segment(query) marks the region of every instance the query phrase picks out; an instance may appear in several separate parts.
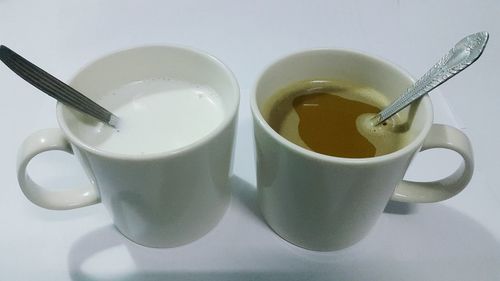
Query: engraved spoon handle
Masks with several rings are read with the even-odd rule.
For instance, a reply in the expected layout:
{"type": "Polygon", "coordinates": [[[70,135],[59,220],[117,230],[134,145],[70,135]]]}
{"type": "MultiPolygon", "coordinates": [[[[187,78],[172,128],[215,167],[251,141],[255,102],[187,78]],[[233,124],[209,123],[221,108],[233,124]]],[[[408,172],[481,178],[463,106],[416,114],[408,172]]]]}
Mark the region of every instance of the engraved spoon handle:
{"type": "Polygon", "coordinates": [[[476,61],[481,55],[487,43],[489,36],[487,32],[480,32],[468,36],[459,41],[456,45],[416,82],[405,91],[406,92],[374,117],[374,122],[376,126],[389,118],[407,106],[412,102],[424,95],[460,72],[476,61]]]}
{"type": "Polygon", "coordinates": [[[113,127],[116,127],[119,119],[113,114],[87,97],[63,82],[46,72],[8,48],[4,45],[0,45],[0,60],[3,62],[12,70],[22,78],[37,88],[61,102],[98,119],[113,127]]]}

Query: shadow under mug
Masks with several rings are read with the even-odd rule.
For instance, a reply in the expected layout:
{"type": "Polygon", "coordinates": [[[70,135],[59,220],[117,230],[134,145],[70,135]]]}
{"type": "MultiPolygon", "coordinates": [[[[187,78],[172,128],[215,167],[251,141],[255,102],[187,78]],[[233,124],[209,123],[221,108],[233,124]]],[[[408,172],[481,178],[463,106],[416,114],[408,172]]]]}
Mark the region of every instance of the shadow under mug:
{"type": "Polygon", "coordinates": [[[190,144],[175,150],[142,155],[119,154],[101,150],[89,143],[88,117],[60,103],[57,106],[57,117],[60,128],[39,131],[27,138],[20,148],[17,167],[19,184],[26,197],[39,206],[50,209],[71,209],[102,202],[109,211],[118,230],[129,239],[139,244],[152,247],[172,247],[185,244],[201,237],[215,226],[224,214],[230,199],[228,180],[230,175],[239,100],[239,88],[235,78],[229,69],[214,57],[185,47],[163,46],[147,46],[121,51],[101,58],[84,67],[69,84],[96,101],[101,95],[119,87],[133,82],[166,77],[212,87],[220,97],[224,114],[222,122],[210,133],[190,144]],[[56,191],[40,186],[28,176],[26,169],[31,159],[38,154],[50,150],[60,150],[75,155],[91,181],[88,187],[56,191]]]}
{"type": "Polygon", "coordinates": [[[337,250],[351,245],[362,239],[373,226],[390,199],[398,201],[420,203],[441,201],[456,195],[467,185],[471,178],[474,166],[472,149],[468,138],[460,131],[450,126],[433,124],[433,113],[430,99],[426,96],[399,113],[408,126],[413,139],[406,146],[392,153],[376,157],[355,159],[328,156],[305,149],[285,139],[272,129],[264,118],[262,112],[264,103],[280,89],[296,81],[320,79],[333,79],[351,81],[374,88],[392,101],[415,81],[407,73],[384,60],[360,53],[347,50],[325,49],[316,49],[290,55],[275,62],[266,69],[258,80],[250,101],[253,118],[256,155],[258,198],[261,210],[269,226],[279,235],[289,242],[304,248],[321,251],[337,250]],[[432,182],[413,182],[402,180],[412,159],[417,152],[433,148],[454,149],[463,159],[461,166],[452,174],[444,179],[432,182]]]}

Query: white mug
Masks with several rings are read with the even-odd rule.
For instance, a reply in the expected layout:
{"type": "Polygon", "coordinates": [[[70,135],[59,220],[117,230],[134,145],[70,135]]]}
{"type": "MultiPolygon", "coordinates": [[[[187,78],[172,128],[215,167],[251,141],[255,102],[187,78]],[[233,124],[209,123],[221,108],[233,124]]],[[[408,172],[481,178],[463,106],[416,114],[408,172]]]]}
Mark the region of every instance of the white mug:
{"type": "Polygon", "coordinates": [[[227,182],[231,172],[235,131],[239,101],[239,88],[236,80],[230,70],[214,57],[188,48],[169,46],[150,46],[126,50],[106,56],[84,67],[69,84],[94,100],[102,94],[126,84],[147,79],[170,77],[212,87],[220,97],[224,114],[222,122],[206,136],[178,149],[143,155],[121,154],[104,151],[88,143],[79,135],[78,128],[83,125],[82,114],[60,103],[57,104],[57,118],[60,128],[39,131],[27,138],[20,148],[17,167],[19,184],[26,197],[39,206],[50,209],[71,209],[102,202],[109,211],[118,230],[125,236],[136,243],[152,247],[172,247],[185,244],[201,237],[215,226],[224,214],[230,199],[230,188],[227,182]],[[58,191],[40,186],[29,177],[26,168],[31,159],[38,154],[50,150],[59,150],[76,155],[90,181],[88,187],[58,191]]]}
{"type": "Polygon", "coordinates": [[[253,117],[256,152],[257,180],[259,204],[266,221],[275,232],[286,240],[301,247],[313,250],[326,251],[341,249],[351,245],[362,239],[372,227],[390,199],[405,202],[434,202],[444,200],[457,194],[467,185],[471,178],[474,164],[472,150],[469,140],[462,132],[449,126],[433,124],[433,112],[430,99],[426,96],[400,113],[403,119],[413,116],[409,130],[413,136],[410,143],[397,151],[377,157],[356,159],[328,156],[308,150],[292,143],[273,130],[263,117],[262,108],[268,98],[282,88],[296,81],[314,79],[334,79],[351,81],[372,87],[393,100],[415,81],[405,72],[384,60],[353,51],[329,49],[317,49],[294,54],[281,59],[270,65],[259,78],[251,98],[251,108],[253,117]],[[433,148],[442,148],[454,150],[464,159],[460,168],[451,175],[441,180],[430,182],[411,182],[402,179],[412,159],[417,152],[433,148]]]}

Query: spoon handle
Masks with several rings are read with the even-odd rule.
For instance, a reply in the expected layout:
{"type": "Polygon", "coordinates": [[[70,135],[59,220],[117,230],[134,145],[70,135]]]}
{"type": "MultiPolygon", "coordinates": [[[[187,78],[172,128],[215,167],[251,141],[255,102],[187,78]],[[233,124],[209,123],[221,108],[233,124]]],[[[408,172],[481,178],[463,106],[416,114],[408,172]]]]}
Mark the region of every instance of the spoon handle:
{"type": "Polygon", "coordinates": [[[477,60],[481,55],[486,45],[489,36],[487,32],[480,32],[468,36],[459,41],[456,45],[416,82],[406,90],[406,92],[374,117],[375,121],[375,125],[378,125],[398,112],[415,100],[426,94],[438,86],[457,74],[477,60]]]}
{"type": "Polygon", "coordinates": [[[106,123],[115,128],[119,118],[87,97],[63,82],[46,72],[8,48],[8,47],[1,45],[0,48],[0,60],[5,63],[8,67],[26,81],[57,100],[82,112],[90,115],[106,123]]]}

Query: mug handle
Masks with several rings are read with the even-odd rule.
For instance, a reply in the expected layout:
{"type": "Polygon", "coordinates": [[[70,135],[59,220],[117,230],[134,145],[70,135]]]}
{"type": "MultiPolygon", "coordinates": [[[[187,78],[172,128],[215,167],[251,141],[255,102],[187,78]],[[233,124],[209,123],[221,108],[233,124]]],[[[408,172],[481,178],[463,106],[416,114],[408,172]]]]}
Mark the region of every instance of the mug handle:
{"type": "Polygon", "coordinates": [[[463,158],[463,162],[457,170],[449,176],[439,180],[430,182],[416,182],[403,180],[397,187],[391,199],[395,201],[417,203],[428,203],[441,201],[452,197],[462,191],[469,182],[472,176],[474,168],[473,152],[470,141],[466,135],[458,129],[445,125],[437,124],[433,124],[422,146],[421,151],[434,148],[443,148],[452,150],[458,153],[463,158]]]}
{"type": "Polygon", "coordinates": [[[89,187],[75,189],[56,191],[52,191],[42,187],[31,179],[27,172],[27,167],[32,158],[43,152],[53,150],[60,150],[68,153],[73,154],[71,146],[60,129],[45,129],[34,133],[25,140],[19,150],[17,160],[17,176],[21,189],[27,198],[35,204],[41,207],[49,209],[58,210],[72,209],[94,204],[100,202],[99,194],[96,185],[91,183],[89,187]]]}

